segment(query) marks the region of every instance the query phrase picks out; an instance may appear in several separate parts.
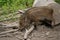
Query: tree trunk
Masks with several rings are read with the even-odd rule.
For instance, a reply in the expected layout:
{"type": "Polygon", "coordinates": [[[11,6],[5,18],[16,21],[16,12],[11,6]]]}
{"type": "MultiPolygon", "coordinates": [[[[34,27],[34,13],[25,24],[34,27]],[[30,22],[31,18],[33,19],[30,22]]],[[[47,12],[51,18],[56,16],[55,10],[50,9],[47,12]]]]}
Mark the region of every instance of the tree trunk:
{"type": "Polygon", "coordinates": [[[46,6],[51,3],[55,3],[55,1],[53,0],[35,0],[33,4],[33,7],[45,6],[46,6]]]}

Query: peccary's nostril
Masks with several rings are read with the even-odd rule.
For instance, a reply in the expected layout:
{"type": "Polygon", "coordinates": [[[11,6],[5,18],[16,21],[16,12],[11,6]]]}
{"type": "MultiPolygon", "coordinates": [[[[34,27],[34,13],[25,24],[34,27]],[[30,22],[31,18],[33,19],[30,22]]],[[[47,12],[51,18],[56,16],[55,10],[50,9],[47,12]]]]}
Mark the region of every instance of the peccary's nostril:
{"type": "Polygon", "coordinates": [[[23,39],[26,40],[28,39],[23,39]]]}

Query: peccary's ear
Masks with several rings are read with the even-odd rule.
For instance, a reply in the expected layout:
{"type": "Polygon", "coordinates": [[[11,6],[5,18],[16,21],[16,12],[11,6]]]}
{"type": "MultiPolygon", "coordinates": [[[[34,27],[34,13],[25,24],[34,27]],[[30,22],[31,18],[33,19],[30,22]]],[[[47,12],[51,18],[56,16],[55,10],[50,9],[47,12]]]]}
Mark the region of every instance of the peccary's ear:
{"type": "Polygon", "coordinates": [[[23,14],[28,10],[31,8],[28,8],[23,10],[18,10],[19,15],[20,14],[23,14]]]}
{"type": "Polygon", "coordinates": [[[18,10],[19,15],[20,14],[24,14],[26,12],[23,10],[18,10]]]}

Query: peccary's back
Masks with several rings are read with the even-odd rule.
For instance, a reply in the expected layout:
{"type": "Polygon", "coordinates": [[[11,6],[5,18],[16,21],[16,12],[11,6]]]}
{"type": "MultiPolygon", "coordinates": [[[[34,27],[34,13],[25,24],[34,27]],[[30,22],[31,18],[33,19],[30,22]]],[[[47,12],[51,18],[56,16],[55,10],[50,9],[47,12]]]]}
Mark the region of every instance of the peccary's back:
{"type": "Polygon", "coordinates": [[[33,20],[33,21],[36,20],[40,19],[41,20],[45,19],[45,18],[49,20],[52,20],[53,13],[53,9],[50,8],[45,6],[43,7],[34,7],[26,11],[27,17],[33,20]],[[34,18],[35,18],[35,19],[34,20],[34,18]]]}

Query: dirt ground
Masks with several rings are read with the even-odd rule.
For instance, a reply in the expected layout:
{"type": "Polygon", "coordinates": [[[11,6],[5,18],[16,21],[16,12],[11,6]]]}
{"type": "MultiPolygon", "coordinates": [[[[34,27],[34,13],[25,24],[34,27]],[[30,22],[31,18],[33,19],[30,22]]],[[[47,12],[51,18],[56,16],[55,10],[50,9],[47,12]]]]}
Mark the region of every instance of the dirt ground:
{"type": "MultiPolygon", "coordinates": [[[[33,30],[31,34],[29,35],[27,40],[60,40],[60,25],[58,26],[53,29],[48,28],[44,26],[38,26],[36,30],[33,30]]],[[[14,32],[2,34],[0,34],[0,40],[23,40],[23,38],[25,31],[20,32],[22,31],[16,31],[14,32]]],[[[12,30],[10,29],[4,29],[3,31],[3,27],[1,31],[0,29],[0,33],[1,32],[8,30],[12,30]]],[[[17,23],[14,23],[11,25],[15,24],[19,24],[17,23]]]]}

